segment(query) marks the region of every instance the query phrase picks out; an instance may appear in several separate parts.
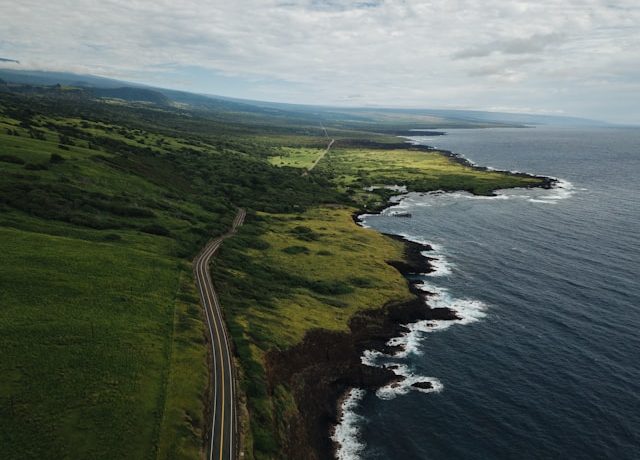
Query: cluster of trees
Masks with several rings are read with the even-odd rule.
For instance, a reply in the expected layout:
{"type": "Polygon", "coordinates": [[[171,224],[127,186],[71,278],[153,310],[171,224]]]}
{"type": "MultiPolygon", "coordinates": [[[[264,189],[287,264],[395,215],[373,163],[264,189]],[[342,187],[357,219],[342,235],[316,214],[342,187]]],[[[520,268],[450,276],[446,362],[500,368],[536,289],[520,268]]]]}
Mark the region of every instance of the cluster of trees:
{"type": "MultiPolygon", "coordinates": [[[[51,168],[64,162],[65,158],[55,151],[46,163],[29,163],[14,155],[3,155],[0,161],[21,164],[30,174],[8,173],[0,188],[0,204],[7,208],[17,209],[38,217],[57,220],[95,229],[135,229],[152,234],[174,237],[183,247],[180,253],[191,254],[214,232],[222,233],[226,227],[194,218],[185,211],[191,204],[198,206],[213,220],[218,216],[229,216],[237,206],[268,212],[293,212],[324,203],[349,202],[349,197],[336,191],[325,177],[319,174],[302,176],[297,169],[273,167],[265,159],[278,149],[262,142],[248,132],[241,136],[236,133],[244,129],[242,123],[222,126],[211,113],[206,117],[200,112],[192,113],[186,118],[181,110],[106,104],[87,99],[75,99],[71,102],[64,96],[0,93],[0,111],[13,119],[36,140],[54,140],[57,135],[57,150],[68,151],[76,146],[87,147],[96,151],[92,159],[96,168],[106,168],[124,177],[137,176],[159,188],[166,199],[143,203],[140,199],[134,202],[119,190],[104,190],[100,193],[87,191],[82,182],[51,168]],[[189,221],[191,225],[188,231],[176,231],[162,216],[189,221]],[[121,138],[136,139],[138,143],[127,142],[121,138]],[[47,169],[54,175],[38,173],[47,169]],[[140,142],[141,138],[148,140],[143,146],[140,142]],[[172,138],[180,142],[168,142],[172,138]]],[[[300,227],[298,238],[309,241],[316,236],[300,227]]],[[[263,125],[256,129],[269,133],[269,126],[263,125]]],[[[9,128],[12,134],[18,134],[17,129],[9,128]]],[[[218,220],[226,225],[226,217],[218,220]]]]}

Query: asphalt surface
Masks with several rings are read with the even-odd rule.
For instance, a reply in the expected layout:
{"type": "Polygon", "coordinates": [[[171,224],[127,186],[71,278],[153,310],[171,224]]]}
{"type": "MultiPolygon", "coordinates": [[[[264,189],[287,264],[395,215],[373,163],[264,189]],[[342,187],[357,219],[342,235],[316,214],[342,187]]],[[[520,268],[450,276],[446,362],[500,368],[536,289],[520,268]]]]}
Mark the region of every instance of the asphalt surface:
{"type": "Polygon", "coordinates": [[[208,433],[206,459],[213,460],[235,460],[237,456],[237,422],[235,392],[235,378],[230,340],[225,326],[219,301],[213,285],[209,267],[209,263],[224,240],[234,235],[239,227],[244,221],[246,213],[240,208],[229,232],[209,242],[195,258],[193,264],[194,276],[204,310],[212,347],[211,380],[213,384],[213,397],[211,411],[211,431],[208,433]]]}

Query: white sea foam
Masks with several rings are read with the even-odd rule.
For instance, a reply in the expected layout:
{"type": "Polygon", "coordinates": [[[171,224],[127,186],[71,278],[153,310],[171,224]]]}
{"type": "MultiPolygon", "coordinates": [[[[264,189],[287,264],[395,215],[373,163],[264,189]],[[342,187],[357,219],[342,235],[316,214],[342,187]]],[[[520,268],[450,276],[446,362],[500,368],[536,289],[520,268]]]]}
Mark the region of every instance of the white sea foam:
{"type": "Polygon", "coordinates": [[[406,358],[409,354],[418,355],[422,354],[421,345],[424,334],[446,329],[452,325],[454,321],[426,320],[405,325],[407,330],[400,335],[389,340],[386,345],[400,348],[392,357],[395,358],[406,358]]]}
{"type": "Polygon", "coordinates": [[[379,189],[384,189],[393,191],[401,193],[406,193],[407,191],[407,186],[405,185],[375,185],[373,186],[365,187],[364,190],[369,191],[373,191],[379,189]]]}
{"type": "Polygon", "coordinates": [[[433,253],[430,251],[425,251],[421,254],[428,257],[429,263],[432,270],[427,276],[436,276],[438,277],[451,275],[453,266],[453,264],[447,261],[443,255],[439,254],[435,257],[433,257],[433,253]]]}
{"type": "MultiPolygon", "coordinates": [[[[425,282],[417,287],[430,294],[429,303],[433,308],[447,308],[453,311],[459,319],[452,320],[423,320],[405,326],[407,330],[397,337],[391,339],[386,343],[390,346],[399,347],[399,351],[394,354],[392,358],[406,358],[409,354],[419,355],[423,352],[421,346],[426,334],[444,330],[456,324],[465,325],[478,321],[486,317],[486,306],[483,302],[473,299],[460,299],[452,297],[448,290],[425,282]]],[[[376,356],[376,360],[370,358],[367,363],[375,363],[380,360],[376,356]]]]}
{"type": "Polygon", "coordinates": [[[361,357],[361,363],[368,366],[373,367],[379,367],[378,360],[381,358],[386,357],[383,353],[376,350],[365,350],[361,357]]]}
{"type": "Polygon", "coordinates": [[[529,198],[528,202],[541,203],[552,204],[556,204],[558,201],[566,199],[574,195],[576,191],[576,187],[570,182],[559,178],[552,188],[546,194],[538,196],[534,198],[529,198]]]}
{"type": "Polygon", "coordinates": [[[358,222],[359,225],[364,228],[371,228],[371,226],[366,223],[366,219],[369,217],[374,216],[374,214],[361,214],[357,216],[358,222]]]}
{"type": "Polygon", "coordinates": [[[434,252],[441,248],[442,247],[438,245],[433,243],[425,239],[418,237],[405,233],[398,233],[397,235],[403,238],[408,241],[426,246],[426,245],[430,246],[433,250],[434,252]]]}
{"type": "Polygon", "coordinates": [[[427,240],[404,233],[397,234],[408,241],[422,245],[429,246],[432,250],[425,250],[421,252],[421,255],[428,258],[432,271],[426,275],[430,276],[447,276],[451,274],[452,270],[455,265],[447,260],[444,254],[443,247],[440,245],[427,240]]]}
{"type": "Polygon", "coordinates": [[[416,286],[423,291],[430,294],[428,301],[431,306],[435,308],[448,308],[454,311],[460,319],[451,321],[435,321],[438,322],[443,322],[448,325],[455,324],[461,324],[466,325],[478,321],[486,316],[486,310],[487,306],[481,301],[474,299],[461,299],[453,297],[447,288],[437,286],[427,281],[424,281],[416,286]]]}
{"type": "Polygon", "coordinates": [[[359,437],[359,426],[364,418],[356,413],[355,410],[365,394],[365,391],[361,389],[352,389],[344,400],[341,406],[341,415],[339,423],[335,426],[331,438],[337,445],[336,454],[337,460],[359,460],[364,446],[359,437]]]}
{"type": "Polygon", "coordinates": [[[427,334],[447,329],[455,324],[466,325],[480,320],[486,316],[486,306],[482,301],[471,299],[459,299],[451,295],[448,289],[433,284],[427,281],[423,281],[417,287],[428,294],[428,303],[435,308],[448,308],[454,312],[458,319],[452,320],[425,320],[405,325],[406,331],[399,336],[389,340],[386,344],[399,349],[392,357],[376,350],[366,350],[361,357],[361,362],[367,366],[391,368],[401,379],[377,390],[376,395],[382,399],[391,399],[413,390],[428,393],[441,392],[445,386],[436,378],[414,374],[406,364],[397,363],[396,360],[405,359],[409,354],[418,355],[422,353],[421,345],[427,334]],[[427,382],[431,384],[430,388],[413,387],[414,383],[427,382]]]}
{"type": "Polygon", "coordinates": [[[442,383],[437,378],[421,376],[413,374],[410,370],[409,367],[403,364],[398,364],[393,370],[394,373],[402,378],[402,380],[390,384],[381,388],[376,391],[376,396],[382,399],[392,399],[399,395],[407,394],[409,391],[414,390],[426,393],[434,393],[442,391],[443,387],[442,383]],[[431,383],[431,388],[421,388],[412,386],[416,383],[431,383]]]}
{"type": "Polygon", "coordinates": [[[400,212],[404,212],[410,208],[409,204],[404,201],[396,205],[388,207],[381,212],[380,214],[384,216],[393,216],[397,213],[400,212]]]}

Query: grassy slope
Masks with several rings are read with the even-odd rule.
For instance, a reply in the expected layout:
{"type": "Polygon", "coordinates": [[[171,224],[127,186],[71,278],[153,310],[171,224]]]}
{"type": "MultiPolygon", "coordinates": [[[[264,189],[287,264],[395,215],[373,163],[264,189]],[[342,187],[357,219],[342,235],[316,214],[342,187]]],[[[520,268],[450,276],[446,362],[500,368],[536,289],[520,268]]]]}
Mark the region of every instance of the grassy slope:
{"type": "Polygon", "coordinates": [[[157,424],[148,421],[161,418],[165,395],[164,385],[179,273],[182,268],[175,259],[107,243],[97,244],[75,239],[2,228],[3,255],[0,267],[2,317],[0,338],[3,354],[1,373],[4,383],[0,392],[4,403],[10,402],[9,417],[2,417],[0,456],[4,458],[62,458],[66,457],[101,458],[127,457],[150,458],[157,434],[157,424]]]}
{"type": "MultiPolygon", "coordinates": [[[[14,96],[0,93],[0,225],[3,247],[12,248],[0,261],[3,284],[0,321],[2,354],[0,372],[10,378],[0,384],[0,458],[38,457],[43,458],[200,458],[208,378],[201,312],[187,260],[206,240],[227,229],[235,212],[232,205],[251,206],[274,212],[302,209],[309,204],[339,199],[338,195],[314,178],[302,178],[296,171],[270,167],[265,159],[273,148],[260,137],[275,138],[269,128],[257,127],[258,136],[245,126],[149,107],[103,104],[85,100],[14,96]],[[144,322],[134,315],[139,311],[145,311],[144,322]],[[30,290],[29,285],[35,282],[43,289],[30,290]]],[[[294,134],[291,144],[302,138],[312,146],[315,139],[294,134]]]]}
{"type": "Polygon", "coordinates": [[[207,358],[207,348],[203,339],[204,324],[194,281],[190,267],[186,266],[179,276],[179,289],[174,308],[172,322],[173,329],[162,421],[158,438],[158,459],[195,459],[201,457],[204,422],[204,400],[203,389],[207,388],[208,378],[207,366],[204,362],[207,358]]]}
{"type": "MultiPolygon", "coordinates": [[[[0,237],[4,250],[0,263],[0,319],[1,375],[6,377],[0,387],[2,414],[0,418],[0,458],[167,458],[199,458],[207,372],[201,311],[193,287],[190,265],[174,256],[181,250],[175,239],[138,231],[154,222],[189,242],[193,223],[183,218],[220,221],[223,230],[227,219],[180,199],[167,197],[167,191],[147,178],[110,167],[91,158],[97,155],[115,157],[110,152],[93,150],[76,138],[72,147],[59,148],[57,134],[43,127],[44,139],[34,139],[11,118],[3,116],[0,131],[1,154],[18,158],[27,164],[0,162],[7,200],[23,197],[19,204],[30,214],[6,206],[0,209],[0,237]],[[64,189],[60,197],[85,202],[89,192],[104,194],[106,198],[127,196],[126,206],[151,210],[153,217],[132,217],[79,205],[60,206],[48,192],[61,184],[83,190],[76,196],[64,189]],[[104,229],[84,226],[84,217],[106,224],[104,229]],[[52,152],[66,159],[57,165],[49,162],[52,152]],[[47,169],[27,170],[25,165],[43,165],[47,169]],[[18,190],[27,184],[32,190],[25,195],[18,190]],[[6,134],[6,129],[15,130],[19,136],[6,134]]],[[[60,125],[75,121],[58,119],[60,125]]]]}
{"type": "Polygon", "coordinates": [[[238,297],[231,303],[238,307],[236,320],[259,330],[259,346],[284,348],[298,343],[310,328],[346,330],[349,318],[358,310],[382,304],[390,299],[403,300],[410,296],[400,274],[384,261],[402,259],[402,245],[372,230],[354,226],[352,216],[355,208],[332,207],[312,208],[301,214],[259,214],[244,233],[248,233],[223,249],[224,253],[232,252],[258,266],[249,265],[240,271],[234,268],[219,277],[225,287],[223,296],[233,297],[232,291],[241,292],[247,289],[256,292],[256,287],[246,283],[257,274],[254,269],[271,267],[275,283],[260,284],[259,294],[262,298],[260,304],[254,305],[254,299],[238,297]],[[247,238],[255,238],[255,242],[247,243],[247,238]],[[269,309],[259,308],[268,305],[269,309]]]}
{"type": "Polygon", "coordinates": [[[403,245],[374,231],[355,226],[351,217],[355,209],[340,207],[312,208],[303,214],[261,214],[249,219],[237,237],[225,244],[214,264],[214,276],[245,373],[242,385],[249,399],[253,448],[246,452],[247,458],[276,458],[281,435],[278,426],[283,420],[285,411],[294,409],[286,388],[278,388],[272,397],[265,381],[264,353],[273,348],[283,349],[299,342],[311,328],[346,330],[348,321],[356,311],[381,306],[392,300],[405,300],[411,297],[403,277],[384,261],[402,259],[403,245]]]}

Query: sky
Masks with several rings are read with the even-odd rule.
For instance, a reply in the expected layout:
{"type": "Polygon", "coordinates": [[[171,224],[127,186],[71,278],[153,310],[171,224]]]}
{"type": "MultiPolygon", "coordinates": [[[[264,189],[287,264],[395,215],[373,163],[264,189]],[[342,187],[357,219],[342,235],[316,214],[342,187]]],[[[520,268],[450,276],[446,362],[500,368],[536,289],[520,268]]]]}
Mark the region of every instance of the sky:
{"type": "Polygon", "coordinates": [[[93,74],[169,88],[259,100],[329,105],[469,109],[579,116],[616,122],[640,124],[640,2],[636,0],[547,0],[525,1],[485,0],[197,0],[23,0],[16,2],[1,0],[0,11],[0,68],[54,70],[93,74]]]}

